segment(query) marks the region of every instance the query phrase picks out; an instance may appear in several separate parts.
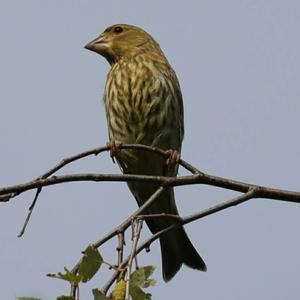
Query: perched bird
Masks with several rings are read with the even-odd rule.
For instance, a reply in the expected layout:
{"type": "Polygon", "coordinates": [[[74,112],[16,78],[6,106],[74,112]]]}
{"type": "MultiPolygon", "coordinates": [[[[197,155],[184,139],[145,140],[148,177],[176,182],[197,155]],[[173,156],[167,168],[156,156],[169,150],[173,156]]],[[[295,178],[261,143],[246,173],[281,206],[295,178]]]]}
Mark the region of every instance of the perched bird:
{"type": "MultiPolygon", "coordinates": [[[[181,91],[177,77],[157,42],[146,32],[140,28],[132,25],[117,24],[107,28],[99,37],[89,43],[84,47],[105,57],[111,66],[106,82],[104,98],[110,141],[117,141],[125,143],[143,144],[161,148],[166,150],[170,149],[180,152],[184,133],[183,116],[183,105],[181,91]]],[[[165,281],[170,281],[183,264],[195,269],[206,271],[206,265],[190,241],[183,227],[179,227],[160,237],[163,277],[165,281]]],[[[116,156],[119,165],[125,174],[177,176],[178,164],[167,165],[165,158],[155,153],[143,151],[122,149],[116,156]]],[[[152,214],[165,213],[178,215],[178,211],[175,203],[173,187],[166,191],[147,209],[146,214],[152,214]]],[[[158,185],[153,183],[129,182],[128,185],[138,204],[142,205],[157,189],[158,185]]],[[[148,218],[146,222],[151,232],[155,233],[175,223],[176,219],[166,218],[148,218]]]]}

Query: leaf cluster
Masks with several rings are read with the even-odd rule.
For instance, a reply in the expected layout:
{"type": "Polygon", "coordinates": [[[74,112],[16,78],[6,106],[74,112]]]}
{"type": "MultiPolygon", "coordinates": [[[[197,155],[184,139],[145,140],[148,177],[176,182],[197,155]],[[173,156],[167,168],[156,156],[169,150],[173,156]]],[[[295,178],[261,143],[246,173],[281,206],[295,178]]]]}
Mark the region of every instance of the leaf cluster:
{"type": "MultiPolygon", "coordinates": [[[[103,263],[103,258],[97,249],[91,245],[84,251],[84,255],[80,264],[77,275],[73,273],[66,268],[64,268],[64,272],[59,272],[56,274],[47,274],[48,277],[59,279],[66,281],[73,285],[77,286],[81,283],[85,283],[91,280],[98,271],[103,263]]],[[[143,291],[143,289],[147,288],[156,284],[156,280],[148,278],[153,274],[155,267],[153,266],[146,266],[138,269],[130,275],[130,279],[129,292],[132,300],[150,300],[152,295],[143,291]]],[[[116,285],[112,293],[112,300],[124,300],[126,289],[125,272],[123,272],[116,285]]],[[[111,300],[103,292],[96,288],[92,290],[94,300],[111,300]]],[[[56,298],[58,300],[77,300],[72,296],[63,295],[56,298]]],[[[16,300],[43,300],[37,298],[27,297],[17,297],[16,300]]]]}

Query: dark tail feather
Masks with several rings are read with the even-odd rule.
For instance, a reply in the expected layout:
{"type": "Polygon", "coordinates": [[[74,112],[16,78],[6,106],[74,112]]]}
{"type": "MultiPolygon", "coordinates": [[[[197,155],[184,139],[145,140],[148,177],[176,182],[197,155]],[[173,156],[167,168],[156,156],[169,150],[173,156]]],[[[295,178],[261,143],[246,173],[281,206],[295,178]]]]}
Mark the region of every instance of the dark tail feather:
{"type": "Polygon", "coordinates": [[[163,278],[166,282],[171,280],[178,271],[183,263],[191,268],[203,271],[207,270],[205,263],[196,250],[192,244],[183,228],[182,227],[174,230],[160,238],[161,251],[162,255],[162,260],[163,278]]]}

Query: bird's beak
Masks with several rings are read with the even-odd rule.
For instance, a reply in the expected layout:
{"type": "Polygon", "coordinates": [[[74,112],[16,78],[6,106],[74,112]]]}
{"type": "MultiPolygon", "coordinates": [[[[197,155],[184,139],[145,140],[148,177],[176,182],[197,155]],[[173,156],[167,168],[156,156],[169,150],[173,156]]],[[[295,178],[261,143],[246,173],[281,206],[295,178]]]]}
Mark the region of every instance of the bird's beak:
{"type": "Polygon", "coordinates": [[[108,43],[106,38],[102,33],[101,35],[87,44],[84,48],[89,50],[93,51],[102,55],[104,54],[108,47],[108,43]]]}

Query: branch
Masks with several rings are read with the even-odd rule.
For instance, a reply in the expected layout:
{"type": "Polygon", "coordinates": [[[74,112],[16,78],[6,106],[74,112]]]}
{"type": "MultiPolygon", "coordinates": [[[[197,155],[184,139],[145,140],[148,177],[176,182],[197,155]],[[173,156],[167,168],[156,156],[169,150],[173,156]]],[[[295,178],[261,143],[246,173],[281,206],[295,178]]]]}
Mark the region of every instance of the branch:
{"type": "Polygon", "coordinates": [[[120,233],[118,233],[118,245],[117,249],[118,255],[118,266],[122,263],[123,259],[124,250],[125,242],[125,236],[124,238],[125,233],[124,231],[120,233]]]}
{"type": "MultiPolygon", "coordinates": [[[[21,184],[0,188],[0,202],[8,202],[14,197],[33,189],[37,189],[33,202],[29,209],[29,213],[26,220],[23,228],[20,234],[24,232],[26,226],[38,197],[43,187],[50,186],[63,183],[85,181],[100,182],[144,182],[157,184],[158,188],[144,204],[140,207],[128,218],[116,228],[92,245],[97,248],[115,236],[119,236],[118,253],[118,268],[121,269],[127,267],[129,277],[133,260],[136,255],[144,249],[148,249],[153,242],[167,232],[175,228],[189,223],[217,212],[242,203],[252,198],[261,198],[300,203],[300,192],[291,191],[279,189],[242,182],[222,177],[215,176],[203,173],[182,159],[177,162],[192,174],[191,175],[174,177],[142,175],[128,174],[96,174],[92,173],[82,174],[74,174],[55,176],[54,174],[68,164],[92,155],[97,155],[103,152],[111,150],[109,146],[105,146],[89,150],[66,158],[38,177],[28,182],[21,184]],[[227,189],[243,193],[243,195],[183,218],[174,215],[161,213],[162,214],[144,215],[142,214],[167,188],[192,184],[204,184],[227,189]],[[134,236],[131,254],[123,261],[124,233],[133,221],[137,222],[141,224],[143,220],[149,218],[172,218],[178,222],[156,233],[146,240],[138,247],[137,246],[141,228],[139,226],[134,236]]],[[[125,144],[117,146],[120,150],[125,149],[134,149],[140,151],[146,151],[159,154],[167,159],[169,156],[169,152],[158,148],[137,144],[125,144]]],[[[118,276],[119,272],[115,272],[111,278],[103,288],[105,295],[118,276]]],[[[75,297],[78,289],[78,285],[72,285],[71,290],[71,295],[75,297]]],[[[71,271],[75,274],[77,273],[82,259],[74,267],[71,271]]],[[[129,278],[127,284],[127,299],[128,295],[129,278]]]]}
{"type": "Polygon", "coordinates": [[[29,221],[32,213],[37,201],[38,197],[41,192],[42,188],[40,187],[38,187],[34,199],[28,210],[28,214],[26,218],[23,226],[19,234],[18,233],[18,237],[22,237],[25,231],[29,221]]]}
{"type": "Polygon", "coordinates": [[[151,244],[160,237],[164,234],[170,231],[179,226],[185,225],[194,221],[205,217],[215,213],[226,209],[230,207],[238,205],[251,199],[256,198],[257,193],[259,192],[256,188],[249,190],[248,192],[244,194],[227,201],[221,203],[201,211],[194,214],[189,215],[183,218],[181,218],[181,221],[176,224],[172,224],[172,225],[154,234],[141,245],[140,246],[137,250],[137,254],[144,249],[148,249],[151,244]]]}
{"type": "Polygon", "coordinates": [[[45,179],[40,179],[17,185],[0,188],[0,202],[7,202],[7,195],[15,193],[20,194],[26,191],[42,187],[71,182],[85,181],[98,182],[143,182],[154,183],[171,187],[196,184],[204,184],[228,189],[240,192],[246,192],[251,188],[255,188],[259,190],[257,198],[261,198],[277,200],[300,203],[300,192],[296,192],[257,185],[242,182],[226,178],[211,175],[203,173],[186,176],[171,177],[159,176],[138,175],[120,174],[100,174],[88,173],[86,174],[78,174],[55,176],[45,179]]]}
{"type": "Polygon", "coordinates": [[[126,287],[125,300],[129,300],[130,280],[132,265],[134,257],[136,257],[137,253],[136,251],[138,242],[142,228],[143,220],[137,220],[137,219],[133,221],[133,228],[132,247],[131,252],[128,260],[127,269],[127,276],[126,287]]]}
{"type": "MultiPolygon", "coordinates": [[[[50,169],[41,175],[31,181],[31,183],[47,178],[53,174],[67,165],[73,162],[92,155],[97,155],[106,151],[110,150],[110,146],[100,147],[91,149],[69,157],[64,158],[60,162],[50,169]]],[[[169,156],[168,152],[158,148],[140,144],[120,144],[118,149],[133,149],[142,150],[159,154],[167,158],[169,156]]],[[[3,193],[3,196],[0,192],[0,202],[8,202],[12,198],[27,190],[31,189],[36,187],[34,187],[24,190],[17,188],[15,192],[8,192],[7,194],[3,193]]],[[[200,171],[183,160],[181,158],[178,162],[180,165],[192,173],[192,174],[201,173],[200,171]]]]}
{"type": "MultiPolygon", "coordinates": [[[[149,249],[149,247],[152,243],[163,235],[172,230],[180,226],[185,225],[199,219],[228,208],[240,204],[249,200],[252,198],[256,198],[258,191],[255,187],[246,193],[242,195],[209,208],[199,212],[180,219],[181,219],[178,223],[170,225],[170,226],[154,234],[149,238],[142,243],[136,250],[136,255],[145,249],[149,249]]],[[[106,284],[103,289],[104,293],[106,293],[114,282],[118,277],[119,273],[117,270],[106,284]]],[[[119,268],[123,268],[129,263],[130,256],[128,256],[123,262],[119,268]]],[[[153,215],[155,218],[160,217],[170,217],[173,215],[155,214],[153,215]]],[[[152,215],[146,216],[151,218],[152,215]]],[[[141,214],[138,218],[142,218],[141,214]]]]}
{"type": "MultiPolygon", "coordinates": [[[[93,247],[98,248],[103,244],[115,236],[119,234],[124,232],[131,224],[134,219],[139,215],[143,213],[166,189],[166,188],[162,186],[157,189],[145,203],[141,206],[130,216],[122,223],[117,227],[109,233],[99,240],[93,243],[93,247]]],[[[75,274],[78,272],[82,259],[80,259],[73,268],[71,272],[75,274]]],[[[77,286],[72,284],[71,289],[71,296],[75,297],[76,293],[77,286]]],[[[123,263],[121,263],[119,267],[120,268],[124,268],[123,263]]]]}
{"type": "MultiPolygon", "coordinates": [[[[56,172],[61,169],[68,164],[91,155],[97,155],[105,151],[111,150],[110,146],[106,145],[105,147],[95,148],[75,155],[64,159],[59,163],[32,181],[33,183],[37,181],[38,183],[41,179],[45,179],[52,175],[56,172]]],[[[146,151],[155,152],[167,158],[169,155],[168,151],[164,151],[160,149],[144,145],[135,144],[135,145],[124,144],[124,145],[120,144],[118,149],[142,149],[146,151]]],[[[29,208],[27,216],[20,232],[17,237],[22,237],[24,233],[28,224],[34,208],[37,202],[38,197],[41,192],[42,188],[38,186],[36,194],[32,203],[29,208]]],[[[179,160],[178,163],[191,172],[192,174],[201,173],[201,172],[183,160],[179,160]]],[[[12,198],[23,192],[14,192],[0,196],[0,202],[8,202],[12,198]]]]}

